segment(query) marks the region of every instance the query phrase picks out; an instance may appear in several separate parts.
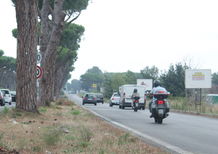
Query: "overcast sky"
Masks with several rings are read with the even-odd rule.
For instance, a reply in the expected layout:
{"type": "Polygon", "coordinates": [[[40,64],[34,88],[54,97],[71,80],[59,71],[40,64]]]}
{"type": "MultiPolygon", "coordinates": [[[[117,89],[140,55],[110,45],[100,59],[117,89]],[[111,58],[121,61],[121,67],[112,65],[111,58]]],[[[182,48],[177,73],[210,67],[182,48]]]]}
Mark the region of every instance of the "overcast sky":
{"type": "MultiPolygon", "coordinates": [[[[86,11],[83,11],[80,17],[76,22],[84,26],[86,30],[81,43],[81,47],[78,52],[78,59],[75,65],[75,70],[72,74],[72,78],[79,79],[80,75],[85,73],[87,69],[97,65],[103,72],[124,72],[128,70],[138,72],[145,67],[154,65],[161,70],[167,70],[171,64],[186,61],[196,68],[208,69],[212,69],[212,72],[218,72],[218,0],[181,0],[183,1],[174,0],[92,0],[86,11]]],[[[11,36],[11,31],[16,25],[15,13],[10,0],[0,0],[0,7],[1,18],[0,25],[0,49],[4,50],[6,55],[16,57],[16,40],[11,36]]]]}

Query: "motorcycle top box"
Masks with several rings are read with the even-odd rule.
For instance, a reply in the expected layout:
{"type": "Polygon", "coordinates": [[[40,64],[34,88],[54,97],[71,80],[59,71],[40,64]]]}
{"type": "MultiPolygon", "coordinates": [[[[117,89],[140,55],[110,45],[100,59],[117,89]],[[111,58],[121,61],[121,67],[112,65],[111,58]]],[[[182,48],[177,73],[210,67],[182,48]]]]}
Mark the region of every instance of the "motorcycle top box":
{"type": "Polygon", "coordinates": [[[169,103],[167,99],[170,93],[165,90],[160,88],[159,90],[155,90],[153,94],[151,109],[152,114],[155,121],[155,123],[162,124],[164,117],[165,119],[168,115],[169,109],[169,103]]]}

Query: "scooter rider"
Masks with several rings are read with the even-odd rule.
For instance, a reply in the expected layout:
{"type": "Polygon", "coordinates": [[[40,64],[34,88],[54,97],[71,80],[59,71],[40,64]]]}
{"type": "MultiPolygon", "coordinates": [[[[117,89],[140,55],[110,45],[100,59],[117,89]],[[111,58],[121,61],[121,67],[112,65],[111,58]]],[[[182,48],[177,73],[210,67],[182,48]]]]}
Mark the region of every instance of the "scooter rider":
{"type": "MultiPolygon", "coordinates": [[[[163,87],[161,87],[160,83],[157,81],[154,82],[154,87],[151,91],[150,93],[150,97],[152,98],[151,102],[149,104],[149,109],[151,113],[150,118],[152,118],[153,117],[152,108],[155,108],[155,103],[152,102],[155,102],[156,98],[155,99],[154,95],[158,89],[158,91],[166,91],[167,93],[167,90],[163,87]]],[[[168,105],[169,107],[169,104],[168,105]]]]}
{"type": "MultiPolygon", "coordinates": [[[[136,88],[135,88],[131,97],[131,98],[133,101],[134,102],[135,97],[141,98],[140,97],[140,96],[136,88]]],[[[135,107],[135,104],[134,105],[135,107]]]]}

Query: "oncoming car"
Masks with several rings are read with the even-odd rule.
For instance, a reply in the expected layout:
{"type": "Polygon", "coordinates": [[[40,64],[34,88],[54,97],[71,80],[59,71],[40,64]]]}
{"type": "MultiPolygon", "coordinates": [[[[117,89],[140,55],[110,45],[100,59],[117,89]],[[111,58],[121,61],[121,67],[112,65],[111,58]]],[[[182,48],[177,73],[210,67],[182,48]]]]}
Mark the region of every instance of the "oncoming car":
{"type": "Polygon", "coordinates": [[[87,104],[92,104],[97,105],[97,98],[95,94],[91,93],[87,93],[81,98],[83,98],[82,105],[87,104]]]}

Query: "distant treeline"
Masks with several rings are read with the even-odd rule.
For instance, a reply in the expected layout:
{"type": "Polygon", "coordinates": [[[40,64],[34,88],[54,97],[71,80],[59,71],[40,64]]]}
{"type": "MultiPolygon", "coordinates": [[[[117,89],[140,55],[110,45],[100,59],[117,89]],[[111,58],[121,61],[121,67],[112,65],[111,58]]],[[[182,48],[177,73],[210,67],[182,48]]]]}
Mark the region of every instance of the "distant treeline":
{"type": "MultiPolygon", "coordinates": [[[[121,73],[114,73],[106,72],[104,73],[97,67],[96,66],[87,70],[86,73],[80,76],[80,80],[72,80],[71,83],[67,83],[67,88],[68,90],[76,92],[78,90],[82,90],[98,92],[103,91],[105,96],[109,98],[112,94],[114,91],[118,91],[119,86],[120,86],[124,84],[136,84],[136,80],[139,79],[149,79],[158,80],[164,88],[165,87],[172,95],[173,96],[185,96],[185,70],[187,69],[191,69],[191,67],[181,63],[178,63],[174,65],[170,65],[169,69],[167,71],[160,73],[161,72],[156,66],[152,66],[152,67],[147,66],[139,72],[133,72],[129,70],[129,71],[121,73]]],[[[213,87],[217,87],[218,83],[218,73],[213,73],[212,77],[213,87]]],[[[217,88],[214,88],[216,93],[217,88]]]]}
{"type": "Polygon", "coordinates": [[[16,88],[16,59],[12,57],[4,56],[4,51],[2,50],[0,50],[0,88],[6,88],[11,90],[15,90],[16,88]]]}

